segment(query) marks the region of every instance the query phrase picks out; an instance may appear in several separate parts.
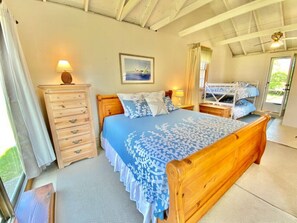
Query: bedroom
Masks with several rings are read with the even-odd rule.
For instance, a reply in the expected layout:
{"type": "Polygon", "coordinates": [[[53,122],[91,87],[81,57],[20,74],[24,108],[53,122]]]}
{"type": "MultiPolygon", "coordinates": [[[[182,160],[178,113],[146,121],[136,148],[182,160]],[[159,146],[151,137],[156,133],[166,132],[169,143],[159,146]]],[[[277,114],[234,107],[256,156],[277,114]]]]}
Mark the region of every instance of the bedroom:
{"type": "MultiPolygon", "coordinates": [[[[33,85],[40,99],[42,95],[37,86],[45,84],[60,84],[60,76],[55,70],[58,60],[65,58],[70,62],[73,69],[72,74],[74,83],[82,83],[91,84],[91,100],[94,117],[95,134],[98,135],[99,129],[98,119],[95,114],[97,113],[96,94],[112,94],[116,92],[156,91],[162,89],[185,88],[184,74],[186,67],[187,44],[197,41],[192,37],[181,38],[165,27],[163,31],[154,32],[125,22],[121,22],[89,12],[85,12],[74,8],[48,2],[30,0],[22,1],[10,0],[6,2],[19,24],[17,25],[23,49],[31,75],[33,85]],[[155,57],[155,83],[142,85],[122,85],[120,78],[119,53],[125,53],[155,57]]],[[[209,75],[209,82],[221,82],[237,80],[253,81],[258,80],[262,89],[265,82],[271,56],[292,56],[296,51],[290,51],[272,54],[268,53],[263,54],[238,57],[233,57],[227,46],[213,47],[207,41],[202,44],[213,48],[213,53],[209,75]]],[[[290,97],[284,119],[286,119],[289,126],[297,127],[297,122],[294,112],[296,108],[295,97],[290,97]]],[[[291,94],[296,92],[297,82],[293,81],[291,94]]],[[[261,97],[257,102],[261,103],[261,97]]],[[[203,36],[203,40],[208,39],[203,36]]]]}

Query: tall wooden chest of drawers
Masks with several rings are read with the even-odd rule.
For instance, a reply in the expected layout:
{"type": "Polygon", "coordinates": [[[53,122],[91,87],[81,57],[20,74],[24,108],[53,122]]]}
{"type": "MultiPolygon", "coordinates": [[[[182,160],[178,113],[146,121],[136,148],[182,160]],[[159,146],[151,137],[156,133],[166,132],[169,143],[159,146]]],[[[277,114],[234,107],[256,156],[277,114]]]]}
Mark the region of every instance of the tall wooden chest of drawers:
{"type": "Polygon", "coordinates": [[[90,158],[96,156],[97,152],[95,136],[90,103],[89,91],[90,85],[41,85],[38,87],[42,89],[53,140],[59,169],[62,168],[76,161],[86,158],[90,158]]]}

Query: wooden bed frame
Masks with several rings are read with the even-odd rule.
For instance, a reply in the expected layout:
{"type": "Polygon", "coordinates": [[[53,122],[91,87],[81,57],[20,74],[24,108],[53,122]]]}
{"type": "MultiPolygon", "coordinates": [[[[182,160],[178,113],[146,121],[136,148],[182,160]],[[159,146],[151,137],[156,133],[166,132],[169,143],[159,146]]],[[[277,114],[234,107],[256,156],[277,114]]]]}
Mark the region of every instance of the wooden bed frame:
{"type": "MultiPolygon", "coordinates": [[[[270,118],[267,114],[252,123],[251,123],[220,140],[180,161],[174,160],[167,164],[166,171],[168,177],[169,191],[170,196],[169,201],[169,209],[165,220],[158,220],[158,223],[196,223],[220,198],[236,181],[249,167],[253,163],[259,164],[266,146],[266,130],[267,124],[270,118]]],[[[123,109],[121,103],[116,95],[97,95],[99,121],[101,130],[103,125],[103,121],[106,116],[123,113],[123,109]]],[[[166,93],[171,96],[172,91],[166,93]]]]}

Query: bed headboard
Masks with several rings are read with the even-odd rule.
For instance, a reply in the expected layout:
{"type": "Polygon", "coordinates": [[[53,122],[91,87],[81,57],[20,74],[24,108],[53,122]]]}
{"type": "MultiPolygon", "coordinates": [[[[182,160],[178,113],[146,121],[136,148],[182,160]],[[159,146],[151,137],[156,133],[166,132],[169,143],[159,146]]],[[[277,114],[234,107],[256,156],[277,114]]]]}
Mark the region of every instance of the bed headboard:
{"type": "MultiPolygon", "coordinates": [[[[103,122],[105,117],[113,115],[125,113],[124,112],[121,102],[116,94],[113,95],[98,95],[96,96],[97,100],[98,116],[99,120],[100,130],[101,131],[103,127],[103,122]]],[[[172,98],[172,90],[167,90],[169,91],[165,91],[165,96],[170,96],[168,97],[172,98]]]]}

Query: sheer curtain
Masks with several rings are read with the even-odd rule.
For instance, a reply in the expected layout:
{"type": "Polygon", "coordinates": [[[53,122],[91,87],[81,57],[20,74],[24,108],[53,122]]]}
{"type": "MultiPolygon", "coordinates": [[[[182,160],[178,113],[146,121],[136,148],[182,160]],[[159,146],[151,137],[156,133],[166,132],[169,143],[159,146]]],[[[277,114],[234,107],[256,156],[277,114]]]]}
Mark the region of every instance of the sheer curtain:
{"type": "Polygon", "coordinates": [[[20,44],[16,28],[15,21],[4,2],[0,3],[0,50],[1,54],[0,65],[0,85],[4,93],[11,122],[20,152],[23,163],[25,173],[28,178],[32,178],[38,176],[46,165],[48,165],[55,160],[55,156],[43,118],[38,103],[23,53],[20,44]]]}
{"type": "Polygon", "coordinates": [[[194,44],[189,45],[187,60],[186,75],[186,81],[185,100],[185,104],[193,104],[194,106],[194,110],[199,110],[199,104],[201,100],[201,94],[199,86],[200,82],[200,71],[201,61],[206,61],[204,62],[210,63],[212,52],[213,51],[209,48],[202,46],[198,43],[194,44]]]}

